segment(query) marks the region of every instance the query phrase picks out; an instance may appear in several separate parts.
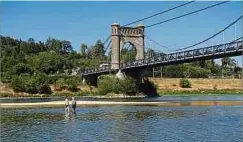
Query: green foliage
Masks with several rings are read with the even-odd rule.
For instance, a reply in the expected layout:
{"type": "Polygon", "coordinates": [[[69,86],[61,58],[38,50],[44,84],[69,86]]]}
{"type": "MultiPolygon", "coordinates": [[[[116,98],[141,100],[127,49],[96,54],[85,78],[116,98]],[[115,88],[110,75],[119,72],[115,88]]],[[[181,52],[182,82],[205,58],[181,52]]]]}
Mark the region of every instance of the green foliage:
{"type": "Polygon", "coordinates": [[[176,78],[183,77],[183,69],[181,65],[169,65],[171,66],[167,66],[163,68],[164,74],[165,75],[163,76],[176,78]]]}
{"type": "MultiPolygon", "coordinates": [[[[77,85],[81,82],[79,77],[77,78],[66,76],[64,70],[72,71],[70,69],[77,69],[84,70],[87,68],[93,68],[99,66],[99,64],[106,62],[111,56],[105,56],[105,49],[101,41],[98,41],[93,45],[89,47],[83,43],[81,46],[81,54],[73,51],[71,43],[65,40],[60,40],[53,38],[49,38],[44,42],[38,42],[31,38],[26,41],[19,40],[9,37],[0,36],[1,38],[1,54],[2,56],[0,60],[1,64],[1,82],[10,84],[15,91],[36,93],[45,92],[50,92],[48,84],[54,84],[62,88],[64,86],[73,91],[77,90],[77,85]]],[[[172,65],[163,67],[163,77],[206,77],[210,73],[218,75],[230,75],[226,72],[228,67],[233,69],[235,77],[240,78],[242,75],[242,68],[235,65],[235,60],[228,58],[222,59],[223,65],[222,67],[211,60],[196,62],[180,65],[172,65]]],[[[101,81],[100,87],[109,92],[132,94],[132,92],[136,92],[136,84],[134,80],[128,78],[124,81],[116,79],[113,80],[109,78],[101,81]],[[108,84],[102,86],[101,84],[108,84]]],[[[135,50],[129,51],[127,49],[123,49],[121,56],[121,60],[125,62],[135,59],[135,50]]],[[[147,80],[147,85],[141,85],[139,89],[147,87],[150,92],[156,90],[156,86],[147,80]]],[[[160,67],[156,68],[155,76],[160,78],[160,67]]],[[[156,53],[152,50],[148,50],[146,54],[147,57],[156,53]]],[[[152,77],[152,69],[148,70],[148,75],[152,77]]],[[[106,95],[106,92],[102,93],[106,95]]]]}
{"type": "Polygon", "coordinates": [[[15,92],[25,92],[25,82],[23,81],[25,81],[22,76],[14,76],[11,81],[10,85],[15,92]]]}
{"type": "Polygon", "coordinates": [[[86,53],[86,56],[89,58],[95,59],[93,58],[95,58],[100,60],[104,58],[105,54],[105,50],[104,46],[100,40],[98,40],[94,46],[92,46],[89,48],[88,49],[86,53]]]}
{"type": "Polygon", "coordinates": [[[122,93],[130,95],[135,94],[137,90],[136,81],[133,79],[129,77],[124,80],[119,79],[114,76],[101,76],[99,80],[98,81],[98,91],[100,95],[107,95],[109,93],[122,93]]]}
{"type": "Polygon", "coordinates": [[[49,50],[52,50],[59,54],[64,55],[72,52],[73,51],[72,46],[70,41],[63,40],[63,41],[49,37],[46,42],[46,45],[49,50]]]}
{"type": "Polygon", "coordinates": [[[12,56],[3,56],[1,59],[1,72],[6,72],[11,70],[13,66],[14,65],[18,64],[19,61],[12,56]]]}
{"type": "Polygon", "coordinates": [[[211,72],[211,71],[200,67],[196,67],[190,66],[192,67],[188,67],[184,72],[184,77],[193,78],[204,78],[208,77],[208,76],[211,72]]]}
{"type": "Polygon", "coordinates": [[[65,89],[66,85],[65,87],[65,82],[64,78],[60,78],[56,81],[55,85],[55,89],[56,91],[60,91],[64,89],[65,89]]]}
{"type": "Polygon", "coordinates": [[[65,80],[65,84],[67,85],[67,89],[70,91],[74,92],[78,91],[78,87],[77,89],[79,83],[77,79],[73,78],[69,78],[65,80]]]}
{"type": "Polygon", "coordinates": [[[13,76],[10,71],[6,72],[1,72],[1,82],[4,83],[10,83],[13,76]]]}
{"type": "Polygon", "coordinates": [[[66,76],[58,76],[54,77],[57,78],[55,82],[55,86],[54,86],[56,91],[60,91],[66,89],[70,91],[75,92],[79,90],[78,87],[78,86],[81,82],[81,79],[78,75],[77,77],[73,76],[72,77],[66,76]]]}
{"type": "Polygon", "coordinates": [[[180,87],[185,88],[191,88],[191,84],[188,79],[183,78],[179,80],[181,81],[179,83],[180,87]]]}
{"type": "Polygon", "coordinates": [[[136,59],[136,50],[133,48],[129,50],[129,49],[124,48],[123,50],[122,48],[121,55],[121,62],[125,62],[124,63],[126,62],[133,61],[136,59]]]}
{"type": "Polygon", "coordinates": [[[146,53],[146,56],[149,57],[155,56],[155,51],[152,49],[148,49],[146,53]]]}
{"type": "Polygon", "coordinates": [[[87,48],[88,48],[86,44],[81,44],[80,47],[81,55],[82,57],[86,57],[86,52],[87,48]]]}
{"type": "Polygon", "coordinates": [[[118,79],[116,77],[110,76],[100,76],[99,80],[98,81],[98,91],[100,95],[107,95],[107,94],[112,92],[115,93],[120,93],[118,92],[122,89],[121,88],[118,84],[118,79]]]}
{"type": "Polygon", "coordinates": [[[221,59],[222,63],[222,67],[224,68],[229,67],[235,67],[236,65],[236,60],[234,59],[232,59],[228,57],[225,57],[221,59]]]}
{"type": "Polygon", "coordinates": [[[136,80],[128,76],[123,80],[118,80],[119,83],[120,81],[121,91],[121,92],[129,95],[134,94],[137,92],[136,80]]]}
{"type": "Polygon", "coordinates": [[[64,68],[64,66],[70,66],[66,63],[68,62],[62,57],[56,53],[54,52],[42,52],[35,56],[31,56],[27,59],[30,65],[37,69],[39,71],[46,74],[53,74],[57,72],[59,70],[64,68]]]}
{"type": "Polygon", "coordinates": [[[48,77],[47,75],[38,73],[39,74],[37,74],[33,76],[19,75],[21,76],[15,76],[12,78],[10,86],[12,87],[14,91],[19,92],[25,92],[34,94],[35,93],[39,93],[50,94],[51,92],[51,90],[49,86],[48,85],[48,77]]]}
{"type": "Polygon", "coordinates": [[[26,80],[25,90],[26,92],[31,93],[39,93],[50,94],[51,92],[51,90],[49,86],[48,85],[49,80],[47,75],[40,73],[39,73],[35,75],[30,77],[30,78],[27,82],[26,80]]]}
{"type": "Polygon", "coordinates": [[[34,71],[30,65],[22,63],[19,63],[13,67],[11,71],[12,75],[13,74],[19,75],[24,74],[32,75],[34,72],[34,71]]]}

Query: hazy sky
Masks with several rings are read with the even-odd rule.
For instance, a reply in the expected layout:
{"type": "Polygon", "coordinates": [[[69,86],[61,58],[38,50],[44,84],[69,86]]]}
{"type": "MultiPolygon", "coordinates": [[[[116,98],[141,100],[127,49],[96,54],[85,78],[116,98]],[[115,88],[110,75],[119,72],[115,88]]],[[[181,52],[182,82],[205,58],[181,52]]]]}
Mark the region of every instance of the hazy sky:
{"type": "MultiPolygon", "coordinates": [[[[26,40],[30,37],[34,38],[37,41],[45,41],[49,36],[63,40],[70,40],[75,50],[79,51],[81,42],[90,45],[94,44],[99,39],[103,41],[110,33],[111,29],[110,25],[115,22],[117,22],[123,25],[133,21],[167,9],[186,2],[168,2],[166,1],[156,2],[80,2],[8,2],[1,2],[2,9],[1,20],[2,27],[1,34],[5,36],[10,36],[19,39],[26,40]]],[[[225,27],[232,22],[242,14],[242,1],[236,2],[229,2],[211,9],[173,21],[149,28],[144,30],[146,35],[163,45],[170,47],[169,49],[162,48],[147,40],[145,45],[164,52],[171,52],[176,49],[191,45],[208,37],[225,27]]],[[[195,2],[186,6],[148,20],[140,22],[146,26],[155,23],[211,5],[219,2],[195,2]]],[[[224,42],[228,42],[242,36],[242,20],[220,35],[196,48],[224,42]]],[[[242,57],[237,57],[238,61],[242,64],[242,57]]],[[[132,25],[136,26],[137,24],[132,25]]]]}

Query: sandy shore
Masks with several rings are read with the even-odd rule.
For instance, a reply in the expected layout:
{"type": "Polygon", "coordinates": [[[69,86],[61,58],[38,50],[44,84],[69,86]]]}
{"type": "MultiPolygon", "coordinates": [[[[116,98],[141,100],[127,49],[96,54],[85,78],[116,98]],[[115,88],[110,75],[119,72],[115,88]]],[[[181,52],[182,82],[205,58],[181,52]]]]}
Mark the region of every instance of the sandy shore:
{"type": "MultiPolygon", "coordinates": [[[[243,102],[241,101],[201,101],[183,102],[118,102],[100,101],[77,101],[77,106],[81,107],[82,106],[112,106],[119,105],[128,106],[126,105],[135,106],[209,106],[220,105],[222,106],[243,105],[243,102]]],[[[55,101],[51,102],[45,102],[27,103],[1,103],[0,106],[2,108],[25,108],[44,107],[64,107],[64,101],[55,101]]]]}

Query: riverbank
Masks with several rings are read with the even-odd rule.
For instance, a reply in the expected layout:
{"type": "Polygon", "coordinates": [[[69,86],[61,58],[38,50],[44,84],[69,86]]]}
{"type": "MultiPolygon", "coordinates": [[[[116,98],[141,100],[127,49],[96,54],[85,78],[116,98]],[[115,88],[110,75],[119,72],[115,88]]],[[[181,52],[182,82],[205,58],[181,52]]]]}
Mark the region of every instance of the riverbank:
{"type": "Polygon", "coordinates": [[[212,93],[214,90],[214,92],[218,90],[241,90],[242,92],[242,87],[243,83],[242,79],[219,79],[201,78],[188,78],[188,79],[191,84],[191,88],[181,88],[179,84],[181,78],[148,78],[158,86],[158,91],[162,91],[166,90],[170,91],[175,90],[179,91],[182,90],[182,91],[187,90],[191,90],[189,91],[195,90],[193,91],[200,90],[212,90],[212,93]]]}
{"type": "Polygon", "coordinates": [[[232,89],[216,90],[211,90],[201,89],[199,90],[161,90],[158,92],[159,96],[213,96],[217,95],[215,96],[233,95],[240,95],[242,94],[242,90],[236,89],[232,89]]]}
{"type": "MultiPolygon", "coordinates": [[[[179,82],[180,78],[161,78],[163,79],[157,78],[149,78],[149,81],[150,80],[156,84],[159,96],[188,96],[201,95],[205,96],[218,95],[237,95],[242,94],[242,80],[240,79],[207,79],[199,78],[189,79],[192,85],[191,88],[182,88],[179,86],[179,82]]],[[[82,85],[78,87],[80,91],[76,92],[71,92],[66,90],[62,91],[55,91],[53,86],[51,86],[52,91],[53,93],[48,95],[46,94],[30,94],[21,92],[19,93],[13,92],[13,90],[8,87],[8,86],[4,84],[0,84],[0,96],[1,98],[10,97],[37,97],[41,98],[48,97],[57,97],[72,96],[76,96],[92,98],[117,98],[144,97],[143,95],[139,94],[135,96],[114,95],[110,95],[100,96],[97,92],[97,88],[85,85],[82,85]]]]}
{"type": "MultiPolygon", "coordinates": [[[[119,105],[128,106],[213,106],[217,105],[224,106],[236,106],[243,105],[243,102],[241,101],[201,101],[181,102],[120,102],[100,101],[77,101],[77,106],[79,107],[94,106],[115,106],[119,105]]],[[[26,103],[0,103],[0,108],[35,108],[42,107],[46,108],[55,107],[64,107],[65,105],[64,101],[55,101],[51,102],[46,102],[26,103]]]]}

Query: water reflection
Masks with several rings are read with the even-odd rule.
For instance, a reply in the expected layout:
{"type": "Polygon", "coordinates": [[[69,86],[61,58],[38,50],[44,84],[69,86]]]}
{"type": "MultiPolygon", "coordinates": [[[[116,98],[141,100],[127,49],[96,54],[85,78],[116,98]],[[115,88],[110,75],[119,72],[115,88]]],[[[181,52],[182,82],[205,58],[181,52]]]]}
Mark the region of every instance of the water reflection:
{"type": "Polygon", "coordinates": [[[230,106],[226,107],[220,106],[194,107],[189,106],[179,107],[166,107],[132,106],[117,106],[115,107],[92,107],[78,108],[76,115],[70,115],[70,117],[66,117],[63,108],[58,108],[20,109],[2,109],[1,120],[1,139],[4,141],[186,141],[242,141],[242,106],[230,106]]]}

